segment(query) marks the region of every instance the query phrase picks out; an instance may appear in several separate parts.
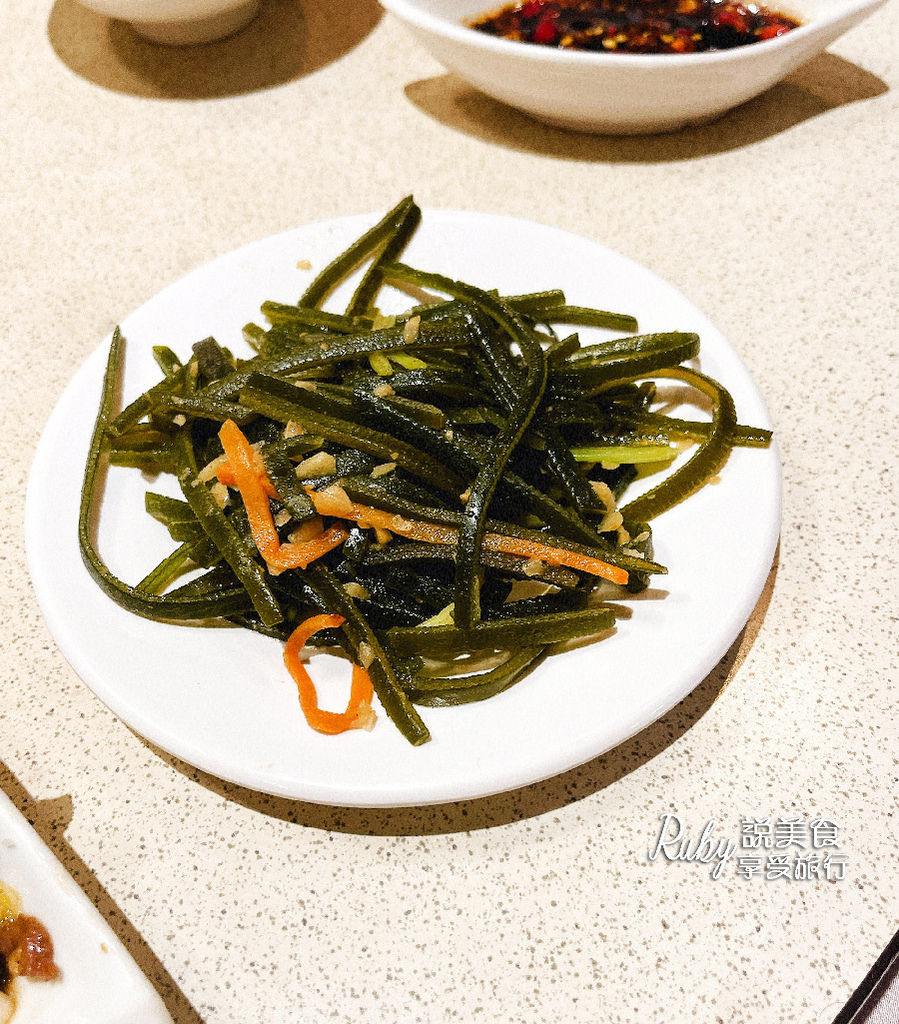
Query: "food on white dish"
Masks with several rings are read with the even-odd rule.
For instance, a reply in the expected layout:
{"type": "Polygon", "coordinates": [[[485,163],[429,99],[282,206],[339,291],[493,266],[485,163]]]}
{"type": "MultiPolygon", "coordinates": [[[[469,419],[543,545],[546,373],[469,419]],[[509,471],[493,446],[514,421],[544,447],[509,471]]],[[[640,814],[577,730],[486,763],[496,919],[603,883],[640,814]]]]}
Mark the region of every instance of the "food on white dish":
{"type": "Polygon", "coordinates": [[[14,1013],[9,1024],[171,1024],[171,1018],[157,993],[100,913],[2,791],[0,791],[0,874],[5,895],[0,897],[0,915],[11,921],[21,913],[25,918],[6,935],[20,952],[13,954],[13,971],[50,975],[54,972],[49,957],[52,938],[52,963],[59,972],[50,980],[18,976],[13,986],[14,1013]]]}
{"type": "Polygon", "coordinates": [[[779,37],[799,26],[800,22],[793,17],[756,4],[745,4],[737,0],[526,0],[505,6],[500,11],[477,17],[469,22],[472,28],[503,39],[589,52],[656,54],[696,53],[731,49],[779,37]]]}
{"type": "MultiPolygon", "coordinates": [[[[555,45],[527,45],[515,40],[479,31],[469,24],[490,6],[482,0],[381,0],[384,7],[403,21],[413,37],[450,70],[481,91],[550,124],[578,131],[608,134],[650,134],[704,124],[764,92],[876,10],[885,0],[773,0],[767,6],[779,9],[802,23],[797,27],[750,45],[686,53],[696,33],[688,31],[686,39],[670,32],[674,52],[624,52],[618,49],[620,30],[596,50],[555,45]]],[[[540,31],[548,40],[556,33],[550,19],[540,31]]],[[[484,113],[499,120],[502,133],[502,111],[490,112],[489,106],[484,113]]],[[[659,0],[636,1],[639,7],[654,5],[659,0]]],[[[702,4],[717,9],[717,3],[701,0],[702,4]]],[[[685,8],[693,6],[693,0],[682,0],[685,8]]],[[[608,0],[614,6],[627,0],[608,0]]]]}
{"type": "Polygon", "coordinates": [[[258,354],[242,360],[208,337],[184,361],[160,339],[154,351],[163,378],[116,413],[112,406],[124,342],[115,332],[83,487],[79,533],[84,564],[105,593],[131,612],[163,620],[223,619],[286,641],[285,658],[309,724],[327,734],[373,726],[372,691],[401,733],[415,746],[430,738],[417,706],[459,705],[489,698],[519,681],[561,643],[601,636],[614,627],[613,586],[637,593],[664,567],[652,559],[652,519],[693,495],[721,470],[734,446],[765,447],[771,432],[738,424],[733,399],[722,385],[686,364],[700,352],[695,332],[637,334],[633,317],[568,304],[558,288],[509,297],[397,262],[421,217],[410,197],[323,269],[296,305],[264,302],[268,330],[251,323],[244,332],[258,354]],[[147,491],[146,510],[167,528],[179,546],[132,585],[110,571],[92,537],[103,454],[115,464],[175,475],[183,497],[147,491]],[[323,711],[299,652],[310,642],[342,648],[355,667],[346,711],[323,711]],[[712,407],[707,422],[666,415],[655,408],[656,380],[672,381],[712,407]],[[385,283],[417,290],[419,302],[402,314],[383,315],[376,302],[385,283]],[[366,260],[368,264],[346,309],[338,314],[321,308],[334,289],[366,260]],[[626,489],[647,465],[665,470],[660,483],[629,501],[626,489]],[[578,334],[555,330],[560,325],[605,329],[609,339],[582,347],[578,334]],[[693,447],[690,458],[669,469],[683,447],[693,447]]]}
{"type": "Polygon", "coordinates": [[[37,918],[23,911],[20,898],[17,892],[0,881],[0,1024],[13,1022],[19,992],[18,979],[30,981],[51,982],[60,978],[60,971],[54,959],[53,943],[48,930],[37,918]]]}

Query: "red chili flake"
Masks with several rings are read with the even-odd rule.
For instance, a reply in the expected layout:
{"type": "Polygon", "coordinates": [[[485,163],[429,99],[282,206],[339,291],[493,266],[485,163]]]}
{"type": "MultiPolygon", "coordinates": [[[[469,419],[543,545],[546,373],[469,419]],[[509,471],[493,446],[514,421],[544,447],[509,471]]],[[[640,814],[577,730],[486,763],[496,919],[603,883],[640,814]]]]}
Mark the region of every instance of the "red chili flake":
{"type": "Polygon", "coordinates": [[[749,31],[748,19],[739,8],[724,8],[715,12],[711,21],[712,25],[717,28],[723,28],[728,27],[741,34],[745,34],[749,31]]]}
{"type": "Polygon", "coordinates": [[[555,42],[558,34],[556,27],[552,19],[548,18],[544,18],[538,23],[533,32],[533,42],[543,44],[550,44],[555,42]]]}
{"type": "Polygon", "coordinates": [[[790,29],[783,25],[769,25],[762,28],[756,32],[756,37],[761,40],[770,39],[786,34],[790,29]]]}
{"type": "Polygon", "coordinates": [[[797,27],[799,22],[775,11],[748,6],[739,0],[526,0],[519,5],[511,4],[499,11],[470,23],[471,27],[492,35],[522,42],[601,52],[661,53],[696,52],[731,48],[775,37],[797,27]]]}
{"type": "Polygon", "coordinates": [[[677,29],[674,34],[674,38],[671,44],[671,48],[676,52],[687,53],[696,51],[696,42],[693,37],[693,33],[688,29],[677,29]]]}

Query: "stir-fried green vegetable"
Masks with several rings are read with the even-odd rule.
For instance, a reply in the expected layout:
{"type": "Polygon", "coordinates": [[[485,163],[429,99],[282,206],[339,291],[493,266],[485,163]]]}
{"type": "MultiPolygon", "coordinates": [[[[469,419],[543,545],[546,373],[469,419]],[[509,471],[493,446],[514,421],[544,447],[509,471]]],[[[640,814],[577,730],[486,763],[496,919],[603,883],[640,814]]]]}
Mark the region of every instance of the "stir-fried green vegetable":
{"type": "Polygon", "coordinates": [[[559,642],[601,635],[614,626],[614,611],[600,599],[610,582],[638,592],[662,566],[653,561],[650,520],[696,491],[721,469],[733,445],[767,445],[769,432],[739,425],[731,398],[721,385],[681,364],[700,350],[695,334],[636,334],[637,322],[627,315],[567,305],[560,290],[508,297],[397,262],[421,215],[410,197],[325,268],[295,306],[269,301],[261,306],[269,326],[247,325],[243,332],[257,355],[239,360],[210,337],[196,344],[187,362],[162,344],[153,350],[163,378],[116,415],[111,407],[124,344],[118,330],[113,340],[82,493],[79,539],[86,566],[108,596],[133,612],[162,619],[223,618],[285,641],[309,617],[325,611],[334,616],[308,642],[340,647],[367,672],[385,711],[412,744],[429,736],[415,705],[446,705],[484,699],[515,683],[559,642]],[[178,547],[134,586],[114,577],[95,548],[92,532],[103,453],[116,464],[176,475],[183,499],[147,493],[147,512],[166,526],[178,547]],[[654,411],[655,378],[673,378],[696,390],[712,408],[711,422],[681,420],[654,411]],[[435,295],[398,316],[383,316],[376,303],[385,284],[435,295]],[[643,465],[668,470],[661,484],[621,507],[622,496],[643,465]],[[338,285],[361,267],[365,270],[344,313],[321,308],[338,285]],[[559,324],[615,331],[608,340],[582,346],[577,333],[558,333],[559,324]],[[675,470],[668,469],[679,449],[693,443],[696,452],[675,470]]]}

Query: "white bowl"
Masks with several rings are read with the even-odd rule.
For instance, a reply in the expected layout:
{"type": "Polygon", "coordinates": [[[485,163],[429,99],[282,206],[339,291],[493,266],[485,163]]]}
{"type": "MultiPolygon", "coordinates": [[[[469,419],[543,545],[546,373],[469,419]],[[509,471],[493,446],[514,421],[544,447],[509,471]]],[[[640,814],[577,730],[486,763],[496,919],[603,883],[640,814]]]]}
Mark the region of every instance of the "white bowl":
{"type": "Polygon", "coordinates": [[[804,24],[782,36],[733,49],[703,53],[654,55],[574,51],[501,39],[467,27],[466,21],[497,8],[490,0],[380,0],[384,7],[403,21],[414,37],[447,67],[484,92],[549,123],[578,131],[611,134],[657,133],[706,122],[763,92],[880,6],[885,0],[790,0],[765,4],[801,20],[804,24]]]}
{"type": "Polygon", "coordinates": [[[169,45],[188,45],[211,42],[237,32],[252,20],[258,9],[261,0],[80,0],[81,4],[99,14],[128,22],[137,33],[152,41],[169,45]]]}

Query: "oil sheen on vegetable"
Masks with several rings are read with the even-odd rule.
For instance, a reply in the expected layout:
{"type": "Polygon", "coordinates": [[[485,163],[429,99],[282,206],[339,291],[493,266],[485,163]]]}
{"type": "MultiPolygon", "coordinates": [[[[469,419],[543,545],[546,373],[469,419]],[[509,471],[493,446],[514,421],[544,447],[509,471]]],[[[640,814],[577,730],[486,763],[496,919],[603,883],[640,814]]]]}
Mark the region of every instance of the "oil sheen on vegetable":
{"type": "Polygon", "coordinates": [[[525,0],[477,18],[469,24],[480,31],[507,39],[566,49],[619,53],[657,54],[702,52],[729,49],[774,38],[800,26],[798,21],[784,14],[750,3],[741,3],[734,0],[525,0]]]}

